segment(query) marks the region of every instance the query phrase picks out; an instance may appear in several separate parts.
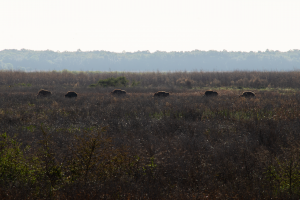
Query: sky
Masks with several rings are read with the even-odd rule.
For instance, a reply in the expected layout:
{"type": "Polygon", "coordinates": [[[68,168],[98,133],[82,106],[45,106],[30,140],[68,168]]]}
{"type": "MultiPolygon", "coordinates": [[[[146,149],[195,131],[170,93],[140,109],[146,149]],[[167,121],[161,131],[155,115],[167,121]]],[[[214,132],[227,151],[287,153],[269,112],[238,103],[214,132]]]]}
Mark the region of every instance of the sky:
{"type": "Polygon", "coordinates": [[[148,50],[152,52],[159,51],[177,51],[207,50],[247,51],[258,51],[273,50],[286,51],[294,49],[300,49],[300,28],[299,24],[300,18],[300,0],[188,0],[25,0],[0,0],[0,50],[9,49],[49,50],[58,51],[85,51],[102,50],[116,52],[132,52],[148,50]]]}

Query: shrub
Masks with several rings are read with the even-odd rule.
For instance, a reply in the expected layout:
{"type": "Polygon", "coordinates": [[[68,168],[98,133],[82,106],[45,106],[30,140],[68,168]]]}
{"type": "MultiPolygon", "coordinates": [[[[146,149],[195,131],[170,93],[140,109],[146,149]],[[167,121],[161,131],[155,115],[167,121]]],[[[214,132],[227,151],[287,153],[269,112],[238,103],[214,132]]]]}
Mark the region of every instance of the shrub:
{"type": "Polygon", "coordinates": [[[121,77],[115,78],[111,77],[113,78],[103,79],[101,81],[101,78],[98,82],[98,86],[99,85],[102,87],[112,87],[119,86],[121,85],[126,87],[128,83],[128,81],[125,77],[121,77]]]}
{"type": "MultiPolygon", "coordinates": [[[[37,181],[35,166],[33,162],[29,162],[29,160],[36,160],[35,156],[29,159],[24,156],[23,152],[20,148],[21,144],[16,141],[15,137],[11,138],[5,133],[0,135],[0,187],[7,190],[13,187],[21,187],[30,185],[36,181],[37,181]]],[[[29,150],[29,146],[25,147],[25,151],[29,150]]]]}
{"type": "Polygon", "coordinates": [[[138,81],[133,80],[131,86],[133,87],[141,85],[140,84],[140,82],[138,81]]]}
{"type": "Polygon", "coordinates": [[[98,85],[96,84],[93,84],[89,85],[89,87],[96,87],[98,85]]]}

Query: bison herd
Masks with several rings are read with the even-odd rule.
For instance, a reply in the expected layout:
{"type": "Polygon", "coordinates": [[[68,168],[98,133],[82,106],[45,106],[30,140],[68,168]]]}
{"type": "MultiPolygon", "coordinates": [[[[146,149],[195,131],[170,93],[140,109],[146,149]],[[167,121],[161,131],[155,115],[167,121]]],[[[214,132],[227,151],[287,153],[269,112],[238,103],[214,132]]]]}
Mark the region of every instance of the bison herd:
{"type": "MultiPolygon", "coordinates": [[[[51,92],[47,90],[42,89],[38,92],[37,97],[38,98],[51,96],[51,92]]],[[[65,93],[65,98],[71,98],[75,97],[75,98],[77,97],[77,93],[72,91],[69,91],[69,93],[68,91],[66,95],[65,93]]]]}
{"type": "MultiPolygon", "coordinates": [[[[126,91],[124,90],[119,89],[115,89],[109,94],[114,95],[121,96],[126,95],[126,91]]],[[[39,91],[37,97],[46,97],[51,96],[51,92],[43,89],[39,91]]],[[[245,91],[247,92],[243,92],[243,94],[238,97],[243,97],[247,98],[254,97],[255,99],[255,93],[254,93],[250,91],[245,91]]],[[[169,93],[164,91],[159,91],[154,94],[154,97],[168,97],[169,95],[169,93]]],[[[204,95],[205,97],[209,97],[218,96],[218,93],[214,91],[208,90],[210,91],[206,91],[204,95]]],[[[77,97],[77,93],[72,91],[70,91],[65,94],[65,98],[75,98],[77,97]]]]}
{"type": "MultiPolygon", "coordinates": [[[[245,91],[247,92],[243,92],[243,94],[238,97],[240,97],[251,98],[249,97],[255,98],[255,93],[250,91],[245,91]]],[[[218,94],[217,92],[213,91],[206,91],[204,95],[206,97],[217,96],[218,94]]]]}

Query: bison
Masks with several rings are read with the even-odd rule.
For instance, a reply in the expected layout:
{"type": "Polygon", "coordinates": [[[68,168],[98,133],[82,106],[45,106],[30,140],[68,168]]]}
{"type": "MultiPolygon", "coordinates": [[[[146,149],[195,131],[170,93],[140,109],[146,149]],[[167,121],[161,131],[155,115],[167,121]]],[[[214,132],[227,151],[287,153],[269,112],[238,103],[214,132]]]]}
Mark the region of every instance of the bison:
{"type": "Polygon", "coordinates": [[[114,95],[125,95],[126,93],[126,91],[124,90],[118,89],[116,89],[112,91],[111,94],[114,95]]]}
{"type": "Polygon", "coordinates": [[[243,97],[247,98],[254,97],[255,99],[255,93],[254,93],[250,91],[245,91],[247,92],[243,92],[243,94],[238,97],[243,97]]]}
{"type": "Polygon", "coordinates": [[[77,93],[72,91],[68,91],[66,95],[65,93],[65,98],[71,98],[75,97],[76,98],[77,97],[77,93]]]}
{"type": "Polygon", "coordinates": [[[47,97],[51,95],[51,92],[43,89],[41,89],[38,93],[37,97],[39,98],[40,97],[47,97]]]}
{"type": "Polygon", "coordinates": [[[159,91],[155,93],[154,96],[155,97],[165,97],[169,96],[169,93],[164,91],[159,91]]]}
{"type": "Polygon", "coordinates": [[[216,96],[219,94],[217,92],[211,91],[206,91],[204,95],[204,96],[208,97],[209,96],[216,96]]]}

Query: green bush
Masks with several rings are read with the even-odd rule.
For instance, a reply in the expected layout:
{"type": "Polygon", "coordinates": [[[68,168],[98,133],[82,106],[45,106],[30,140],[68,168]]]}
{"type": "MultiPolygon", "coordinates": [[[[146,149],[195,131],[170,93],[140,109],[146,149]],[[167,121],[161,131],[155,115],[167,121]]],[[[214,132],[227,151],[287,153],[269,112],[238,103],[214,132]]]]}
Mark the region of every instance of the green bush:
{"type": "Polygon", "coordinates": [[[98,82],[98,86],[99,85],[102,87],[112,87],[119,86],[121,85],[126,87],[127,83],[128,85],[128,80],[124,77],[113,78],[112,76],[112,78],[104,79],[101,80],[101,78],[98,82]]]}
{"type": "Polygon", "coordinates": [[[272,185],[274,193],[277,195],[281,194],[288,195],[300,195],[300,172],[299,151],[295,152],[293,152],[289,159],[285,158],[285,159],[281,161],[277,158],[276,157],[276,162],[274,165],[270,165],[267,169],[266,175],[267,175],[270,185],[272,185]]]}
{"type": "MultiPolygon", "coordinates": [[[[37,181],[36,172],[36,167],[34,163],[38,160],[34,157],[28,158],[25,157],[22,150],[20,148],[21,144],[19,144],[14,138],[10,138],[6,133],[0,134],[0,187],[4,189],[4,188],[8,189],[12,187],[20,187],[32,184],[37,181]]],[[[29,150],[28,145],[25,149],[25,151],[29,150]]]]}
{"type": "Polygon", "coordinates": [[[89,87],[96,87],[98,85],[96,84],[93,84],[89,85],[89,87]]]}
{"type": "Polygon", "coordinates": [[[131,86],[133,87],[141,85],[140,84],[140,82],[138,81],[133,80],[131,86]]]}

